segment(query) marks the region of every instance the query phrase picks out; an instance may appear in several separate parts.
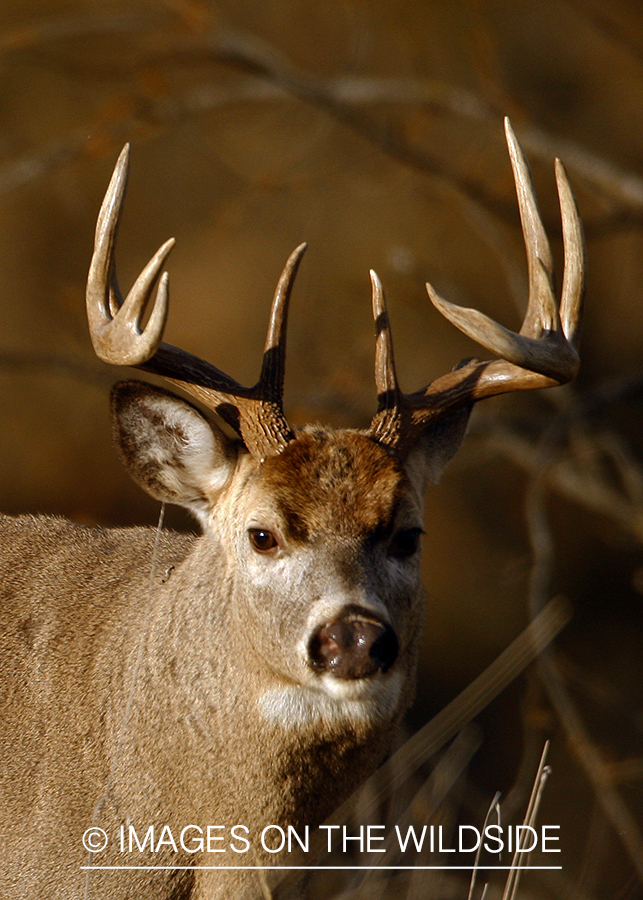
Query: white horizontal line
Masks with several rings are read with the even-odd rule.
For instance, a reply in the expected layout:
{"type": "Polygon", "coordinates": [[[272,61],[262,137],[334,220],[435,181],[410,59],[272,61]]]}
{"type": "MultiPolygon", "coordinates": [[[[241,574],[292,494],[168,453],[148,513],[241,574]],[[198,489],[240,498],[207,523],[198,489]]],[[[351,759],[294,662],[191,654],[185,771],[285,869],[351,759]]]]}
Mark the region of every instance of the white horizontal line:
{"type": "Polygon", "coordinates": [[[242,866],[201,866],[161,865],[155,866],[111,865],[93,865],[91,866],[80,866],[81,870],[183,870],[296,870],[300,871],[333,870],[395,871],[406,870],[447,870],[484,871],[537,870],[561,870],[563,866],[546,866],[528,865],[486,866],[482,865],[456,866],[356,866],[329,865],[325,866],[272,866],[268,865],[242,866]]]}

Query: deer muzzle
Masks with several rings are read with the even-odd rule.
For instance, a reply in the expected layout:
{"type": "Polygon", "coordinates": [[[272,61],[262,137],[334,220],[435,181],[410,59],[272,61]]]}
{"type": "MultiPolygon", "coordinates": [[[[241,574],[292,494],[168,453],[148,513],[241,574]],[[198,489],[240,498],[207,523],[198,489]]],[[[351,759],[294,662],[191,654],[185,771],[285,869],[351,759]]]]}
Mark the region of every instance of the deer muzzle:
{"type": "Polygon", "coordinates": [[[353,608],[344,611],[337,617],[320,625],[315,631],[309,643],[309,660],[312,668],[320,674],[329,673],[339,679],[354,680],[368,678],[379,672],[385,673],[393,664],[398,656],[399,648],[397,637],[391,626],[365,611],[357,611],[353,608]]]}

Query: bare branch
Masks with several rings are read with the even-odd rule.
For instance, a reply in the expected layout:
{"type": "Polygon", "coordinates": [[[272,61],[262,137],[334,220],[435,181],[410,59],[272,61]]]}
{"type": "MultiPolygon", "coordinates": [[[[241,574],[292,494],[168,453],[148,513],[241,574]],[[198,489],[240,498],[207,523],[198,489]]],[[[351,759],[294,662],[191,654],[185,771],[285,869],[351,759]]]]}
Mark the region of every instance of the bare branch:
{"type": "MultiPolygon", "coordinates": [[[[643,883],[643,834],[616,788],[608,767],[594,744],[581,716],[566,687],[559,671],[551,648],[547,647],[539,657],[538,669],[549,698],[566,733],[571,750],[592,785],[598,802],[629,857],[635,871],[643,883]]],[[[533,565],[530,586],[530,606],[533,616],[540,614],[548,601],[554,554],[553,540],[545,511],[546,473],[554,458],[565,430],[559,419],[548,432],[541,446],[539,463],[527,494],[527,517],[533,556],[533,565]]]]}

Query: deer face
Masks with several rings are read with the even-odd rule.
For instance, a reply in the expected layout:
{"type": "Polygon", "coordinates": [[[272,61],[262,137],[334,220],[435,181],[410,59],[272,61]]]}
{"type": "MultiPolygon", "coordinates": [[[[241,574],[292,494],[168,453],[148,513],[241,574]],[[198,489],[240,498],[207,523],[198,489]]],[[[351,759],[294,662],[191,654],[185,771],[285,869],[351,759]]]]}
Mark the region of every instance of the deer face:
{"type": "MultiPolygon", "coordinates": [[[[297,633],[295,660],[290,672],[300,682],[335,697],[359,697],[369,692],[368,682],[394,682],[398,657],[405,660],[417,636],[423,608],[419,569],[419,539],[422,529],[422,508],[420,487],[411,483],[403,467],[381,447],[357,432],[310,430],[300,433],[280,455],[252,467],[238,509],[237,548],[240,576],[255,624],[261,622],[259,633],[282,634],[287,642],[297,633]]],[[[282,645],[275,656],[264,661],[274,667],[290,656],[282,645]]]]}
{"type": "Polygon", "coordinates": [[[231,587],[230,602],[248,648],[274,682],[262,702],[268,717],[289,717],[308,718],[314,710],[337,711],[348,701],[351,716],[366,711],[392,715],[413,670],[423,613],[423,595],[419,567],[422,504],[426,467],[402,462],[363,433],[308,428],[298,433],[282,452],[260,463],[237,442],[231,442],[187,403],[165,392],[134,381],[116,387],[113,402],[117,443],[131,475],[156,498],[184,505],[200,519],[205,535],[225,557],[231,587]],[[303,702],[301,688],[308,692],[303,702]]]}

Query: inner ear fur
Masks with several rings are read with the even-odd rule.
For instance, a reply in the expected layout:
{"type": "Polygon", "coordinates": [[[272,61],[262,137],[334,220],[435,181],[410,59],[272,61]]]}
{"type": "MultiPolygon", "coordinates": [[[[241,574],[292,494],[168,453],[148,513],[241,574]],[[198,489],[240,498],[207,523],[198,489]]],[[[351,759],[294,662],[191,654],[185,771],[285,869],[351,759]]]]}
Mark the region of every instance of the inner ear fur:
{"type": "Polygon", "coordinates": [[[218,494],[225,486],[234,468],[238,446],[205,418],[195,407],[170,392],[139,381],[118,382],[112,390],[111,404],[114,441],[126,468],[135,481],[155,499],[185,507],[204,525],[218,494]]]}

